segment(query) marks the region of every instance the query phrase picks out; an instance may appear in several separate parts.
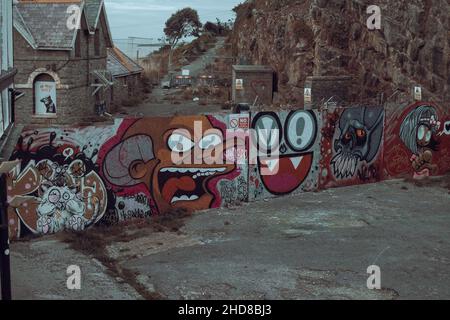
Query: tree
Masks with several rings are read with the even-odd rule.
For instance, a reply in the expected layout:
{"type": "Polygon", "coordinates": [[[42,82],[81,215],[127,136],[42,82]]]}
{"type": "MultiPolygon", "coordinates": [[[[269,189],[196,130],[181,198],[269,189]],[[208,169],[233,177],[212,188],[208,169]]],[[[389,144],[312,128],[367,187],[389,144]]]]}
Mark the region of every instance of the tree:
{"type": "Polygon", "coordinates": [[[187,7],[176,12],[166,21],[166,25],[164,31],[170,46],[169,61],[169,72],[171,71],[172,63],[172,57],[174,48],[178,45],[179,41],[184,38],[193,36],[198,37],[202,25],[200,21],[199,16],[197,11],[191,8],[187,7]]]}

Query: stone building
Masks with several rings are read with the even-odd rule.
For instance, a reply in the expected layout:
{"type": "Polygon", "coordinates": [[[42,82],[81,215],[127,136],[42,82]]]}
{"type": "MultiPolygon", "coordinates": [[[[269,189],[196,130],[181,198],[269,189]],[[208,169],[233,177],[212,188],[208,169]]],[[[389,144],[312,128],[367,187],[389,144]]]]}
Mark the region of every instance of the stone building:
{"type": "Polygon", "coordinates": [[[21,124],[44,125],[59,125],[79,123],[91,123],[100,119],[100,115],[107,111],[109,102],[108,97],[112,80],[107,70],[107,48],[113,45],[103,0],[36,0],[34,1],[19,1],[13,7],[14,25],[14,54],[16,66],[19,71],[16,77],[16,88],[25,94],[16,104],[16,121],[21,124]]]}
{"type": "Polygon", "coordinates": [[[232,71],[233,82],[232,93],[232,98],[234,103],[247,103],[251,105],[255,104],[258,105],[271,105],[273,101],[274,85],[274,72],[270,67],[258,65],[234,65],[232,71]]]}
{"type": "Polygon", "coordinates": [[[12,0],[0,0],[0,110],[0,139],[3,139],[6,134],[8,133],[12,123],[14,122],[13,117],[11,90],[14,76],[17,70],[13,68],[13,49],[11,33],[12,35],[12,0]]]}
{"type": "Polygon", "coordinates": [[[135,62],[124,53],[116,47],[108,48],[107,68],[113,78],[113,82],[114,84],[110,92],[110,100],[112,105],[116,106],[126,104],[126,101],[133,100],[141,94],[141,76],[144,70],[140,65],[135,62]]]}

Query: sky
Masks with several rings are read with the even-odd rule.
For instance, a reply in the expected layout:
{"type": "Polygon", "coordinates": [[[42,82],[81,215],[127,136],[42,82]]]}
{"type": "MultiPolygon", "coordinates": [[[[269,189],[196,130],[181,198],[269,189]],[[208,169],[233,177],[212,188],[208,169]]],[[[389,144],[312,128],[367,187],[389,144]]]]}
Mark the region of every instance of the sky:
{"type": "Polygon", "coordinates": [[[202,23],[209,21],[215,21],[216,17],[223,21],[236,17],[232,9],[244,0],[105,0],[106,8],[113,38],[116,39],[125,39],[129,37],[136,37],[153,38],[157,39],[162,37],[165,22],[174,12],[185,7],[190,7],[198,11],[202,23]]]}

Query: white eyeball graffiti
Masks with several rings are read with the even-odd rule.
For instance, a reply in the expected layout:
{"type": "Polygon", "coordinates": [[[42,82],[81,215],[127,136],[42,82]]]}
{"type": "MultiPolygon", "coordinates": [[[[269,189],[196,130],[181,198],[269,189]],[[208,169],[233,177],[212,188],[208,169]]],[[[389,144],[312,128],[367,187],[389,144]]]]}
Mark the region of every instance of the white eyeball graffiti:
{"type": "Polygon", "coordinates": [[[194,142],[188,138],[184,135],[179,133],[174,133],[169,137],[168,141],[168,145],[171,150],[175,152],[181,153],[186,152],[190,150],[194,147],[194,142]]]}
{"type": "Polygon", "coordinates": [[[218,135],[219,134],[211,134],[206,136],[200,141],[201,142],[199,144],[200,148],[205,150],[207,149],[216,147],[222,144],[223,142],[223,137],[218,135]]]}
{"type": "Polygon", "coordinates": [[[307,112],[301,110],[291,114],[286,122],[285,129],[286,142],[293,151],[300,152],[309,149],[316,139],[317,129],[316,121],[315,117],[313,113],[307,112]]]}
{"type": "Polygon", "coordinates": [[[276,114],[268,113],[262,116],[255,122],[254,127],[256,131],[257,135],[257,140],[260,151],[272,151],[276,150],[279,146],[281,141],[281,124],[276,114]]]}
{"type": "Polygon", "coordinates": [[[450,121],[446,122],[444,125],[443,134],[448,135],[450,135],[450,121]]]}

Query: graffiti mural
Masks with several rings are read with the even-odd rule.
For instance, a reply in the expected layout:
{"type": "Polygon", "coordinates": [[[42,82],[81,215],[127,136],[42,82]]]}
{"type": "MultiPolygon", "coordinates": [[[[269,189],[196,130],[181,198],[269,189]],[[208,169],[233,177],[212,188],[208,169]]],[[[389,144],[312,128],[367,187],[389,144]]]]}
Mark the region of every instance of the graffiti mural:
{"type": "Polygon", "coordinates": [[[290,112],[265,112],[257,113],[253,119],[252,126],[257,137],[255,139],[260,149],[267,150],[277,149],[280,157],[274,157],[269,154],[257,154],[257,165],[250,165],[250,188],[249,192],[251,200],[284,195],[304,191],[317,190],[319,154],[318,142],[319,128],[317,112],[299,110],[290,112]],[[261,174],[264,169],[269,174],[261,174]]]}
{"type": "Polygon", "coordinates": [[[425,178],[431,176],[443,174],[450,169],[450,142],[448,138],[446,125],[449,119],[449,115],[436,105],[431,103],[416,103],[414,105],[401,109],[389,117],[386,127],[387,136],[386,141],[387,148],[385,154],[385,169],[388,177],[398,177],[404,175],[409,175],[417,179],[425,178]]]}
{"type": "Polygon", "coordinates": [[[248,170],[245,158],[245,143],[239,156],[235,144],[246,136],[233,135],[229,144],[226,140],[226,131],[229,127],[231,116],[124,119],[111,126],[70,129],[59,129],[25,130],[20,138],[11,160],[20,159],[21,163],[8,177],[8,198],[11,203],[18,196],[22,201],[20,206],[9,208],[9,214],[11,234],[17,237],[30,233],[37,234],[50,234],[65,230],[81,231],[95,224],[110,224],[129,219],[150,217],[155,214],[163,214],[173,208],[199,210],[230,205],[247,200],[248,170]],[[174,163],[171,155],[197,148],[202,152],[198,160],[193,152],[190,164],[174,163]],[[200,132],[195,132],[195,124],[200,125],[200,132]]]}
{"type": "Polygon", "coordinates": [[[95,128],[91,128],[84,130],[53,130],[25,131],[18,141],[17,148],[12,156],[12,160],[21,159],[21,165],[10,174],[8,180],[8,196],[10,200],[18,196],[25,200],[18,208],[9,207],[9,213],[11,234],[18,237],[29,232],[36,234],[49,234],[65,230],[81,231],[101,220],[107,210],[107,190],[98,173],[98,167],[95,163],[101,141],[114,131],[95,128]],[[93,143],[93,136],[99,143],[93,143]]]}
{"type": "Polygon", "coordinates": [[[381,107],[354,107],[356,108],[337,109],[324,113],[324,126],[322,130],[323,135],[322,142],[322,156],[321,165],[322,169],[321,186],[325,188],[341,185],[348,185],[369,182],[375,182],[381,179],[380,173],[382,152],[384,121],[384,109],[381,107]]]}
{"type": "Polygon", "coordinates": [[[213,148],[221,149],[221,153],[213,153],[211,162],[218,163],[230,152],[226,147],[225,134],[227,127],[225,123],[211,117],[200,116],[198,117],[183,117],[152,119],[151,126],[147,119],[141,119],[120,127],[118,135],[105,145],[100,153],[102,168],[102,174],[106,181],[121,196],[129,197],[138,191],[153,199],[157,212],[164,212],[172,208],[187,207],[193,210],[200,210],[222,206],[220,192],[217,187],[219,181],[226,180],[231,181],[242,175],[242,170],[235,165],[227,163],[210,165],[193,158],[185,165],[174,165],[172,158],[172,152],[186,152],[197,147],[202,150],[213,148]],[[201,126],[201,131],[198,135],[194,131],[194,125],[197,121],[201,126]],[[186,131],[186,135],[180,134],[180,130],[186,131]]]}
{"type": "Polygon", "coordinates": [[[20,164],[7,175],[9,209],[8,214],[10,234],[17,238],[28,234],[45,235],[65,230],[80,231],[95,225],[111,225],[125,220],[162,215],[175,208],[198,210],[231,206],[250,201],[335,187],[369,183],[407,175],[419,178],[444,174],[450,171],[450,114],[442,108],[430,103],[418,103],[404,108],[399,108],[387,115],[382,107],[337,108],[319,112],[302,110],[233,115],[186,116],[160,118],[119,119],[113,125],[81,128],[24,129],[10,160],[20,160],[20,164]],[[253,153],[254,142],[260,152],[253,153]]]}

